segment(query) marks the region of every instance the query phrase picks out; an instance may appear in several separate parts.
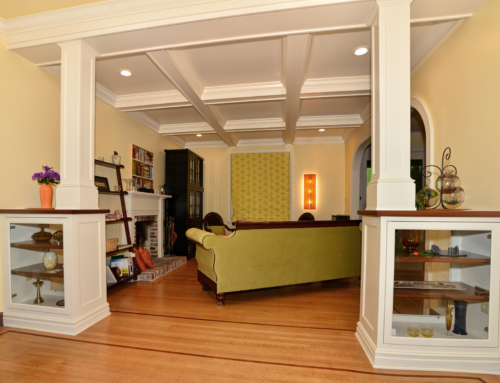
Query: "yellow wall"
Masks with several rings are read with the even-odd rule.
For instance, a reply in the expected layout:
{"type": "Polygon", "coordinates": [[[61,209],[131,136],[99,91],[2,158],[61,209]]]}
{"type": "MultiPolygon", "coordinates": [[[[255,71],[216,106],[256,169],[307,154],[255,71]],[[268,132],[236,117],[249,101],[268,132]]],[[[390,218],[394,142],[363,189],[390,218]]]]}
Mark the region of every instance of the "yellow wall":
{"type": "MultiPolygon", "coordinates": [[[[18,55],[6,49],[5,38],[0,32],[0,119],[0,150],[2,162],[2,177],[6,182],[4,187],[0,188],[0,208],[40,207],[38,183],[31,180],[31,175],[42,170],[41,165],[53,166],[57,172],[60,168],[60,77],[46,69],[40,68],[18,55]]],[[[96,156],[104,155],[109,162],[111,153],[116,150],[121,154],[124,165],[123,175],[130,178],[131,144],[135,143],[155,153],[155,170],[154,177],[155,187],[164,183],[164,149],[178,148],[178,146],[98,99],[96,99],[96,156]]],[[[100,207],[110,208],[119,202],[117,198],[108,197],[108,200],[100,200],[100,207]]],[[[1,290],[2,286],[0,277],[0,312],[3,311],[1,290]]],[[[109,179],[117,179],[113,171],[109,179]]],[[[110,181],[110,185],[117,184],[110,181]]]]}
{"type": "Polygon", "coordinates": [[[412,76],[412,94],[423,100],[429,109],[434,126],[434,157],[439,166],[443,150],[448,146],[452,149],[451,163],[457,167],[467,199],[461,207],[479,210],[500,210],[500,202],[495,191],[500,189],[500,177],[496,177],[496,164],[495,157],[498,152],[498,145],[500,124],[498,114],[500,95],[498,88],[500,81],[500,0],[485,0],[470,19],[463,21],[416,71],[412,76]]]}
{"type": "MultiPolygon", "coordinates": [[[[132,158],[132,143],[154,153],[153,178],[155,193],[159,186],[165,184],[165,149],[179,149],[180,147],[164,137],[160,135],[100,100],[96,98],[96,134],[95,157],[103,156],[105,161],[111,162],[111,156],[115,150],[122,157],[121,162],[125,167],[121,172],[123,178],[132,179],[132,173],[131,166],[132,158]]],[[[103,208],[108,208],[113,211],[117,209],[121,210],[120,201],[116,196],[108,195],[99,195],[99,206],[103,208]]],[[[96,175],[108,178],[110,189],[113,190],[113,186],[117,185],[116,176],[116,172],[112,169],[100,167],[96,167],[96,175]]]]}
{"type": "Polygon", "coordinates": [[[303,174],[317,174],[317,209],[310,211],[317,220],[330,220],[332,214],[344,214],[344,201],[345,157],[343,144],[326,144],[324,145],[272,146],[258,147],[222,148],[191,149],[204,158],[204,214],[213,211],[219,213],[225,221],[231,218],[229,208],[229,156],[231,152],[278,151],[290,150],[292,154],[292,205],[293,213],[292,220],[297,220],[302,213],[307,212],[303,208],[303,174]]]}

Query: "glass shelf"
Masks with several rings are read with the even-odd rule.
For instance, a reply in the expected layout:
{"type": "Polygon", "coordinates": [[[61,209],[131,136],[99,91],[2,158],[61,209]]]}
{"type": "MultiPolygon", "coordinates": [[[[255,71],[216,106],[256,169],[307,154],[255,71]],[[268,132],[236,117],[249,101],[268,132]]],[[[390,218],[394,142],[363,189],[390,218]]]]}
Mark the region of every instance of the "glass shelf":
{"type": "Polygon", "coordinates": [[[55,243],[52,239],[37,241],[33,240],[32,236],[43,228],[46,233],[53,234],[57,231],[63,231],[63,224],[55,224],[50,222],[34,223],[21,223],[13,222],[10,226],[10,245],[11,303],[16,304],[30,305],[40,307],[51,307],[64,310],[64,306],[60,306],[55,303],[65,299],[64,284],[63,251],[65,245],[55,243]],[[46,252],[56,253],[57,261],[54,269],[47,269],[42,262],[46,252]]]}
{"type": "Polygon", "coordinates": [[[460,339],[488,340],[489,316],[488,312],[490,297],[491,231],[469,230],[422,230],[422,226],[414,225],[420,229],[400,229],[394,224],[396,228],[391,234],[394,248],[394,263],[392,297],[392,338],[407,338],[407,342],[412,338],[407,332],[407,326],[413,324],[419,326],[430,325],[434,330],[433,335],[425,339],[421,330],[414,340],[419,344],[427,339],[438,338],[453,341],[460,339]],[[435,243],[441,248],[441,255],[429,255],[428,249],[435,243]],[[466,257],[459,257],[447,255],[449,248],[454,248],[459,246],[459,254],[466,257]],[[405,252],[407,246],[416,247],[418,257],[413,254],[415,249],[405,252]],[[449,309],[448,322],[450,331],[447,336],[447,316],[449,309]]]}

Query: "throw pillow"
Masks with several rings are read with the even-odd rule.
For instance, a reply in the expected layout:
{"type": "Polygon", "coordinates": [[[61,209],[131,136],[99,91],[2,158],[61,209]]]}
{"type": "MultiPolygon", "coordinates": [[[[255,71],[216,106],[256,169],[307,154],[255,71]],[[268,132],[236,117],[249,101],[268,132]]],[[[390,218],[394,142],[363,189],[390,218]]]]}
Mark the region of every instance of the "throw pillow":
{"type": "Polygon", "coordinates": [[[137,265],[141,271],[142,272],[146,271],[146,266],[139,251],[134,246],[132,249],[135,254],[135,257],[137,265]]]}
{"type": "Polygon", "coordinates": [[[212,232],[213,233],[217,235],[225,235],[225,227],[223,226],[207,226],[207,229],[211,230],[212,232]]]}
{"type": "Polygon", "coordinates": [[[140,253],[144,262],[149,269],[154,269],[154,267],[149,250],[146,250],[141,247],[140,246],[139,251],[140,253]]]}

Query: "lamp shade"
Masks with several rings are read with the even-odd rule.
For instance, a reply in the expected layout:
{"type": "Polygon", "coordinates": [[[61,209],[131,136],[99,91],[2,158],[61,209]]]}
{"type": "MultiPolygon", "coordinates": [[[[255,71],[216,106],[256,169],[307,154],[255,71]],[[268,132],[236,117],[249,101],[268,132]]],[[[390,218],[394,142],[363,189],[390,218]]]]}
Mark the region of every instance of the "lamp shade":
{"type": "Polygon", "coordinates": [[[316,209],[316,174],[304,174],[304,209],[308,210],[312,210],[316,209]]]}

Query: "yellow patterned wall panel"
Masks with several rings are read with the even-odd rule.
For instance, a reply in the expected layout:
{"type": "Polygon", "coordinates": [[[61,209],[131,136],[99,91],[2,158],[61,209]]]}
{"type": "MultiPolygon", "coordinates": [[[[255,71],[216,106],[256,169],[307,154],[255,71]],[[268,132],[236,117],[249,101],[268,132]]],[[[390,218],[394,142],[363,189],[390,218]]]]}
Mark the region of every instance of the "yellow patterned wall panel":
{"type": "Polygon", "coordinates": [[[290,153],[285,151],[280,153],[251,153],[231,154],[231,192],[233,212],[232,220],[239,219],[273,221],[290,221],[290,153]]]}

